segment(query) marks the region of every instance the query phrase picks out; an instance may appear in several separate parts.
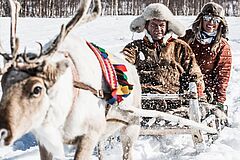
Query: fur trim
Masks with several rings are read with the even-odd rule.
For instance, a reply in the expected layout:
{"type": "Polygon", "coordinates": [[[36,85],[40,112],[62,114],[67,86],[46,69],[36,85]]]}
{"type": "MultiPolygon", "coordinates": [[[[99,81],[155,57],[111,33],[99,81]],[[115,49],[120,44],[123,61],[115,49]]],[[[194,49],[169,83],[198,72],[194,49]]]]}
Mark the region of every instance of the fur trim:
{"type": "Polygon", "coordinates": [[[150,20],[155,18],[158,19],[162,20],[171,21],[173,20],[173,15],[171,11],[164,5],[160,3],[155,3],[148,5],[144,11],[143,14],[142,14],[145,20],[150,20]]]}
{"type": "Polygon", "coordinates": [[[137,32],[139,33],[144,31],[146,22],[149,20],[153,19],[157,19],[164,20],[168,21],[168,31],[172,31],[173,32],[177,35],[180,36],[184,35],[185,31],[185,27],[177,20],[174,17],[174,16],[170,10],[164,5],[160,3],[154,3],[147,6],[141,16],[138,17],[133,20],[130,25],[130,30],[133,32],[137,32]]]}
{"type": "Polygon", "coordinates": [[[140,16],[136,18],[131,22],[130,26],[130,30],[133,32],[135,32],[139,33],[144,31],[145,27],[146,21],[143,17],[144,16],[140,16]]]}

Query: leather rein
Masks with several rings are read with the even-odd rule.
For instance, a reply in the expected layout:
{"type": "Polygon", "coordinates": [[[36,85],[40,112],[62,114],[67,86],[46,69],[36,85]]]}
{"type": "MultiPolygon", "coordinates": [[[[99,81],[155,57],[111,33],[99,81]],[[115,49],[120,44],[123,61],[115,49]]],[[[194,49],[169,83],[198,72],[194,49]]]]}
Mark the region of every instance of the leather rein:
{"type": "Polygon", "coordinates": [[[111,95],[110,93],[106,93],[101,89],[102,90],[97,90],[92,87],[91,86],[84,83],[80,81],[79,75],[77,70],[76,67],[76,66],[73,59],[72,58],[69,54],[70,53],[64,53],[65,58],[69,59],[70,63],[71,63],[70,65],[72,69],[73,79],[73,87],[77,89],[81,89],[90,91],[94,95],[99,98],[107,100],[108,99],[112,96],[111,95]]]}

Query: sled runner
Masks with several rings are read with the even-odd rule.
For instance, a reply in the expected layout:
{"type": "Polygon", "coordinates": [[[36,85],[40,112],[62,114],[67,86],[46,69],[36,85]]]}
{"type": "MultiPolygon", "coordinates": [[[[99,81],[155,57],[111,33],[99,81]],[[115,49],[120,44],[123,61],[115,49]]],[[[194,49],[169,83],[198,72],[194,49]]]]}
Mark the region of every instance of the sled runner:
{"type": "Polygon", "coordinates": [[[176,100],[185,101],[186,104],[182,104],[179,108],[166,111],[167,112],[153,111],[153,112],[159,113],[159,118],[152,113],[152,117],[157,117],[155,118],[150,118],[146,124],[142,123],[141,130],[141,135],[146,135],[157,136],[175,134],[191,134],[195,146],[198,151],[204,149],[207,144],[211,144],[218,137],[219,133],[224,126],[224,115],[221,115],[222,112],[215,112],[219,109],[215,106],[206,102],[199,102],[197,95],[197,88],[195,82],[190,82],[189,89],[188,93],[182,94],[142,94],[142,100],[176,100]]]}
{"type": "MultiPolygon", "coordinates": [[[[126,112],[130,112],[139,116],[143,118],[141,125],[140,136],[162,136],[178,134],[187,134],[191,135],[195,148],[197,152],[201,152],[207,148],[205,147],[210,145],[218,138],[219,134],[225,125],[223,115],[220,114],[223,112],[215,112],[220,110],[218,110],[217,106],[199,100],[197,94],[197,87],[195,82],[190,82],[189,87],[189,92],[182,94],[142,94],[142,100],[174,100],[183,101],[181,107],[164,112],[153,110],[135,108],[130,106],[122,105],[121,103],[117,106],[112,107],[118,107],[126,112]],[[145,117],[148,117],[148,122],[144,124],[143,122],[145,117]]],[[[102,141],[98,147],[98,152],[100,158],[103,152],[104,145],[102,141]]],[[[108,144],[114,143],[114,138],[112,137],[108,139],[108,144]]],[[[115,140],[119,141],[119,137],[115,140]]]]}

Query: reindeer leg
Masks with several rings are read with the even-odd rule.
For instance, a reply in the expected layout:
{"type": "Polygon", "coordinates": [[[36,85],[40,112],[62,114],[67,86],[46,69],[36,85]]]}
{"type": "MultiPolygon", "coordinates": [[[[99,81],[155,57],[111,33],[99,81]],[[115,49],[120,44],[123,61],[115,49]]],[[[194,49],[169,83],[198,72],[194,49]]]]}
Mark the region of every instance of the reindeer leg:
{"type": "Polygon", "coordinates": [[[95,133],[90,133],[83,135],[82,136],[78,138],[77,147],[75,155],[74,160],[90,160],[94,149],[97,144],[97,143],[99,139],[99,133],[98,135],[95,131],[95,133]]]}
{"type": "MultiPolygon", "coordinates": [[[[48,155],[50,152],[53,158],[51,159],[61,159],[61,160],[65,159],[64,149],[63,144],[62,136],[58,129],[57,130],[54,126],[48,125],[33,131],[34,134],[40,143],[39,149],[40,149],[41,156],[45,156],[45,154],[47,158],[51,156],[48,155]]],[[[45,160],[43,157],[41,160],[45,160]]]]}
{"type": "Polygon", "coordinates": [[[39,142],[39,146],[40,158],[42,160],[52,160],[53,158],[52,154],[46,150],[46,149],[43,144],[42,146],[39,142]]]}
{"type": "Polygon", "coordinates": [[[106,129],[103,135],[102,135],[100,140],[98,144],[98,159],[100,160],[104,160],[104,152],[105,148],[104,143],[107,139],[117,131],[121,129],[122,127],[126,126],[125,124],[113,121],[107,121],[107,124],[106,129]]]}
{"type": "Polygon", "coordinates": [[[122,128],[120,132],[120,134],[123,150],[123,160],[132,160],[133,158],[132,151],[133,153],[133,145],[134,143],[137,139],[139,135],[140,129],[139,121],[139,117],[136,117],[132,120],[131,120],[128,126],[122,128]]]}

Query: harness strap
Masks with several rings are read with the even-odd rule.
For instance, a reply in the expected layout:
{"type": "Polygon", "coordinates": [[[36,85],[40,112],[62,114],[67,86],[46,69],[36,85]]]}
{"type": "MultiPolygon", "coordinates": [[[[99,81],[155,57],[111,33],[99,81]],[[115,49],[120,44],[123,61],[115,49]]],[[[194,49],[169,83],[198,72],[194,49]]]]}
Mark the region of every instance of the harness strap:
{"type": "Polygon", "coordinates": [[[120,119],[112,118],[111,119],[107,119],[107,122],[112,122],[121,123],[125,125],[129,125],[130,124],[126,121],[120,119]]]}
{"type": "Polygon", "coordinates": [[[75,88],[87,90],[93,93],[96,97],[107,100],[107,99],[111,98],[111,94],[109,93],[107,93],[102,90],[97,90],[90,86],[82,82],[78,81],[74,81],[73,84],[73,85],[75,88]]]}

